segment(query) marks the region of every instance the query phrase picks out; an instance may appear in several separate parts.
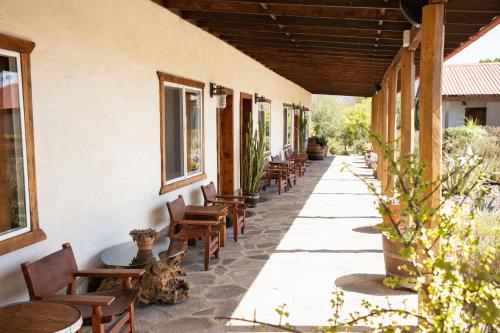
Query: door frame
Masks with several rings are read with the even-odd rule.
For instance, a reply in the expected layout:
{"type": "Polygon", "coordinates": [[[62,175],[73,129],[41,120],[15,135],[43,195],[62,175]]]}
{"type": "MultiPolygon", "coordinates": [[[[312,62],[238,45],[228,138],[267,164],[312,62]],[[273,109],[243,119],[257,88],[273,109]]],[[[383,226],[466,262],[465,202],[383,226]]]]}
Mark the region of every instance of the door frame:
{"type": "Polygon", "coordinates": [[[216,144],[217,152],[217,183],[218,193],[222,195],[234,195],[234,132],[233,128],[234,124],[234,94],[233,89],[227,88],[225,86],[224,90],[227,95],[226,99],[231,99],[231,103],[226,103],[232,107],[229,111],[227,107],[223,110],[216,109],[216,122],[217,140],[216,144]],[[228,153],[224,157],[224,163],[221,163],[221,141],[224,137],[224,146],[228,153]],[[222,119],[230,122],[230,124],[225,124],[224,129],[224,136],[221,136],[221,123],[222,119]],[[224,180],[224,185],[221,178],[221,167],[223,164],[225,169],[224,180]],[[224,113],[223,116],[227,118],[222,118],[220,113],[224,113]]]}
{"type": "Polygon", "coordinates": [[[239,128],[240,134],[239,132],[240,142],[240,189],[243,181],[242,176],[243,160],[244,154],[243,150],[244,140],[245,142],[243,127],[244,129],[243,118],[244,111],[243,102],[245,100],[251,100],[250,118],[249,118],[252,123],[253,121],[253,95],[248,93],[242,92],[240,92],[240,111],[239,128]]]}

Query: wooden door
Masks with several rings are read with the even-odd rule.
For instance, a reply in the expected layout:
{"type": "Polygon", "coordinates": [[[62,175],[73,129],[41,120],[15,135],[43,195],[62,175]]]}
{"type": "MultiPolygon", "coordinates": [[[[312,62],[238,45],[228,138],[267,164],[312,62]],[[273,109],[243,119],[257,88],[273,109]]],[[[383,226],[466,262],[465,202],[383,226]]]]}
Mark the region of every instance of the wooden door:
{"type": "Polygon", "coordinates": [[[246,148],[246,143],[247,133],[249,133],[250,125],[253,120],[253,111],[252,113],[253,98],[251,94],[241,93],[240,96],[240,186],[242,185],[243,177],[242,179],[243,169],[243,160],[246,148]]]}
{"type": "Polygon", "coordinates": [[[226,108],[222,110],[217,110],[217,135],[218,141],[217,145],[218,171],[218,193],[225,195],[234,195],[234,149],[233,126],[233,100],[234,98],[232,89],[225,88],[227,94],[226,101],[226,108]]]}
{"type": "Polygon", "coordinates": [[[482,125],[485,126],[486,124],[486,108],[466,108],[465,111],[465,118],[468,119],[473,119],[478,125],[482,125]]]}

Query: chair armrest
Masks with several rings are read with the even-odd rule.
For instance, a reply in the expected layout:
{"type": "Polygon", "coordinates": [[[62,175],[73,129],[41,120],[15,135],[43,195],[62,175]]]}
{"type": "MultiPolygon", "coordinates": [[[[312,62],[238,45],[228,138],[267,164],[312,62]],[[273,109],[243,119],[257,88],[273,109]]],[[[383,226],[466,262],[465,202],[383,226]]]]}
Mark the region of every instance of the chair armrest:
{"type": "Polygon", "coordinates": [[[52,295],[44,296],[41,300],[48,301],[67,303],[76,305],[99,306],[108,306],[115,300],[115,296],[109,296],[87,295],[64,295],[52,295]]]}
{"type": "Polygon", "coordinates": [[[213,201],[210,201],[210,203],[216,204],[220,204],[230,206],[236,206],[244,204],[244,202],[243,201],[239,201],[221,200],[217,200],[213,201]]]}
{"type": "Polygon", "coordinates": [[[213,220],[181,220],[176,222],[178,223],[176,224],[184,225],[203,226],[211,226],[219,224],[219,221],[213,220]]]}
{"type": "Polygon", "coordinates": [[[120,278],[135,277],[139,277],[144,274],[145,271],[142,269],[117,269],[102,268],[98,269],[80,270],[73,275],[83,277],[107,277],[120,278]]]}
{"type": "Polygon", "coordinates": [[[240,201],[244,200],[247,196],[243,196],[229,195],[216,195],[216,198],[227,199],[239,200],[240,201]]]}

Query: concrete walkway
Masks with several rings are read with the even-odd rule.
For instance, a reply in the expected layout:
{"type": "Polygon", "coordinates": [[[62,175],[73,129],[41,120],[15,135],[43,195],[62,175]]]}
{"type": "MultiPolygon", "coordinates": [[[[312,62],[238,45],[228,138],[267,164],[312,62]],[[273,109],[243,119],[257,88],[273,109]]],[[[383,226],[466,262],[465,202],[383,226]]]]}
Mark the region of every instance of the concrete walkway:
{"type": "Polygon", "coordinates": [[[236,243],[230,239],[221,251],[221,258],[214,261],[209,272],[202,271],[202,244],[189,249],[185,261],[190,287],[190,298],[182,304],[171,306],[137,306],[138,332],[263,332],[261,328],[239,321],[226,322],[214,320],[217,315],[251,319],[256,318],[263,322],[278,323],[276,307],[286,302],[290,316],[288,321],[303,332],[311,332],[315,326],[328,324],[328,320],[331,316],[331,294],[335,287],[345,291],[344,316],[355,310],[361,310],[360,303],[364,298],[375,304],[387,304],[387,297],[393,306],[406,302],[408,307],[416,307],[417,295],[410,292],[392,290],[381,285],[385,274],[381,245],[381,235],[372,227],[381,220],[374,206],[374,199],[368,192],[364,184],[347,171],[341,171],[342,163],[350,163],[357,173],[369,176],[371,170],[365,167],[362,157],[330,157],[321,162],[313,162],[305,175],[291,191],[280,196],[272,188],[264,197],[263,202],[254,210],[255,216],[247,220],[247,233],[236,243]]]}

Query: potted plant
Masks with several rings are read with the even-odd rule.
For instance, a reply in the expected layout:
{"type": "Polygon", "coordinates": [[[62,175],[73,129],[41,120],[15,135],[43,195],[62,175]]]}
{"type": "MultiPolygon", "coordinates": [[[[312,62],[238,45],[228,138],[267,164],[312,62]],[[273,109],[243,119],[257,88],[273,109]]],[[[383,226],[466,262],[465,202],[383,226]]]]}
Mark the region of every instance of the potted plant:
{"type": "Polygon", "coordinates": [[[129,235],[132,237],[133,241],[137,243],[138,248],[142,251],[151,250],[154,242],[156,240],[159,238],[159,234],[156,230],[149,228],[147,229],[135,229],[131,231],[130,231],[129,235]]]}
{"type": "Polygon", "coordinates": [[[308,153],[309,159],[314,160],[323,160],[326,154],[325,153],[327,150],[326,143],[327,145],[327,139],[323,137],[313,137],[309,138],[307,151],[308,153]]]}
{"type": "Polygon", "coordinates": [[[247,197],[246,202],[250,207],[255,207],[259,200],[259,188],[263,172],[264,156],[264,130],[263,125],[259,126],[259,130],[252,135],[253,129],[251,121],[247,133],[245,150],[243,159],[242,182],[242,189],[243,195],[247,197]]]}

